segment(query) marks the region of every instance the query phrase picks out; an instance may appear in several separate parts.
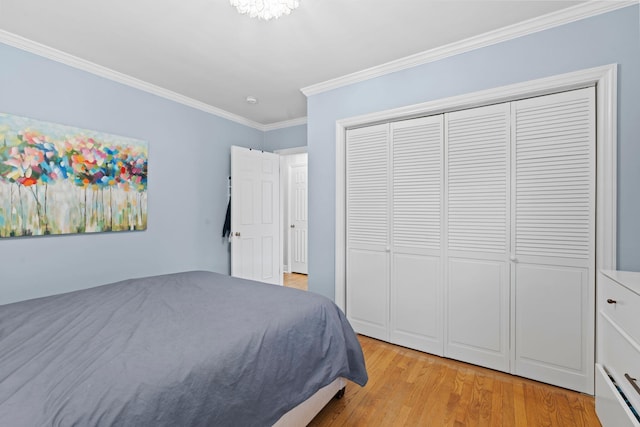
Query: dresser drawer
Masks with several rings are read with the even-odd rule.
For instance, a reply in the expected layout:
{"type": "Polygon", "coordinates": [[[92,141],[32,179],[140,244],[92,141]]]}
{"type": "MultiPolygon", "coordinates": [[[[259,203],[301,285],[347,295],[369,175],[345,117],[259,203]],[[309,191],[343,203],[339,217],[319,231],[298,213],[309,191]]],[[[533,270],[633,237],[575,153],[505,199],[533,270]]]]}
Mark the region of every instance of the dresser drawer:
{"type": "Polygon", "coordinates": [[[603,427],[640,427],[640,424],[635,417],[624,401],[622,397],[602,367],[598,364],[596,367],[596,398],[595,400],[596,412],[603,427]]]}
{"type": "Polygon", "coordinates": [[[600,340],[602,359],[600,363],[613,377],[636,410],[640,410],[640,392],[633,386],[640,387],[640,348],[634,343],[623,336],[615,322],[600,314],[599,319],[602,323],[601,328],[602,334],[600,340]],[[637,381],[631,381],[632,378],[637,381]]]}
{"type": "Polygon", "coordinates": [[[596,368],[596,398],[595,400],[596,412],[603,427],[640,427],[640,424],[626,404],[607,374],[601,366],[597,363],[596,368]]]}
{"type": "Polygon", "coordinates": [[[638,343],[640,343],[640,295],[632,291],[628,288],[616,282],[606,275],[600,275],[599,285],[601,288],[599,294],[600,300],[598,305],[601,311],[611,318],[619,326],[638,343]]]}

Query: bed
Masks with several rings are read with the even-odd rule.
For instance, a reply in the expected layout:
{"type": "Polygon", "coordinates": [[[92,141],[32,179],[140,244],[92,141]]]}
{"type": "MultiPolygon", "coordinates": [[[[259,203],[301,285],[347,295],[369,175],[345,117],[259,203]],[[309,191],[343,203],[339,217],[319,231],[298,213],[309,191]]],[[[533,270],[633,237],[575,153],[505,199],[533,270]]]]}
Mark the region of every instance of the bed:
{"type": "Polygon", "coordinates": [[[230,277],[211,272],[193,271],[124,281],[79,291],[0,306],[0,421],[7,426],[266,426],[303,426],[349,380],[364,386],[367,378],[362,351],[355,335],[342,312],[328,299],[312,293],[230,277]]]}

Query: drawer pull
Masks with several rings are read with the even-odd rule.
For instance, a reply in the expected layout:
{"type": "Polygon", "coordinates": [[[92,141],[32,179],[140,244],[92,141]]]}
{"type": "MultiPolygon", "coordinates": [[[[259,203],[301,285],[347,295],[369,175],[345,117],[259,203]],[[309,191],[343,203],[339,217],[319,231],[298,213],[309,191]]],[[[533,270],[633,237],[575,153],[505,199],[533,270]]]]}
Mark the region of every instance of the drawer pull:
{"type": "Polygon", "coordinates": [[[632,378],[628,373],[625,373],[624,376],[629,382],[636,391],[636,392],[640,394],[640,386],[638,386],[636,378],[632,378]]]}
{"type": "Polygon", "coordinates": [[[618,302],[615,300],[610,298],[606,300],[607,303],[611,304],[615,304],[618,302]]]}

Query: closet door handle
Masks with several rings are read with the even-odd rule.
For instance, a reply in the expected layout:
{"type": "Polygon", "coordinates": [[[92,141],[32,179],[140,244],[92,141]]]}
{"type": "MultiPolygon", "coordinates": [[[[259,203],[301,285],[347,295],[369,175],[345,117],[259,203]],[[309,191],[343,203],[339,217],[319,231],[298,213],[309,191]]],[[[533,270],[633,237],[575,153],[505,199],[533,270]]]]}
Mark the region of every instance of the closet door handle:
{"type": "Polygon", "coordinates": [[[610,298],[605,301],[609,304],[615,304],[618,302],[615,300],[610,298]]]}
{"type": "Polygon", "coordinates": [[[629,382],[638,394],[640,394],[640,386],[638,386],[636,378],[633,378],[627,373],[624,374],[625,377],[629,382]]]}

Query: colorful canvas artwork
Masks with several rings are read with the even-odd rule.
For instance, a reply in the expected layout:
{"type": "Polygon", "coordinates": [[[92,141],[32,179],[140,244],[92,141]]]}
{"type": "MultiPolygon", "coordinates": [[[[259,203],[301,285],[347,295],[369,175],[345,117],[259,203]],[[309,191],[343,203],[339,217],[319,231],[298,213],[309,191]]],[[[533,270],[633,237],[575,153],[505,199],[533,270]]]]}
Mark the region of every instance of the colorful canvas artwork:
{"type": "Polygon", "coordinates": [[[0,113],[0,238],[28,236],[136,230],[145,230],[147,225],[147,180],[148,146],[144,141],[0,113]]]}

